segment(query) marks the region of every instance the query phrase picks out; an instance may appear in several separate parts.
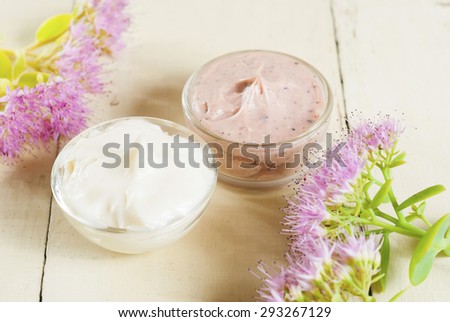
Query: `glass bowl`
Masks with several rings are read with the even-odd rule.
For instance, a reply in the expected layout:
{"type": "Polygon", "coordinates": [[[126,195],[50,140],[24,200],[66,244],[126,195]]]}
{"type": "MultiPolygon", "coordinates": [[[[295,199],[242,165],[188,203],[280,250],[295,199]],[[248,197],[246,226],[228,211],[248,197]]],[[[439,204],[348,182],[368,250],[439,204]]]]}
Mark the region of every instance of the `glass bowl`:
{"type": "MultiPolygon", "coordinates": [[[[182,105],[187,126],[200,135],[210,146],[214,152],[218,167],[220,179],[233,185],[254,188],[262,188],[275,187],[291,182],[298,174],[308,160],[309,151],[322,147],[333,106],[333,100],[331,91],[327,81],[319,71],[312,66],[297,57],[278,52],[259,50],[249,50],[230,53],[214,59],[201,67],[191,75],[184,87],[182,95],[182,105]],[[237,113],[231,114],[228,128],[214,129],[216,123],[206,120],[211,109],[208,100],[218,98],[222,99],[216,104],[220,108],[220,104],[229,104],[225,95],[232,90],[238,91],[242,87],[249,86],[259,76],[251,78],[252,74],[246,75],[242,69],[255,65],[254,73],[260,73],[264,77],[264,67],[260,68],[251,58],[261,54],[285,61],[293,62],[294,68],[300,68],[310,75],[316,91],[321,99],[320,112],[304,131],[282,139],[272,140],[277,134],[275,130],[265,133],[270,140],[263,139],[257,142],[240,139],[230,139],[226,134],[233,129],[237,113]],[[237,67],[236,78],[232,81],[236,84],[234,88],[226,84],[227,80],[225,75],[230,74],[232,69],[236,67],[236,59],[242,59],[243,63],[237,67]],[[204,86],[212,86],[211,90],[204,86]]],[[[275,100],[271,100],[271,104],[277,104],[282,107],[297,108],[275,100]]],[[[268,67],[267,77],[270,77],[270,67],[277,72],[277,66],[274,62],[272,66],[261,64],[268,67]]],[[[300,86],[306,80],[298,78],[293,80],[300,86]]],[[[236,99],[242,99],[240,103],[243,108],[243,90],[236,99]]],[[[272,76],[268,86],[273,85],[277,78],[272,76]]],[[[240,132],[244,133],[249,130],[241,125],[240,132]]],[[[316,113],[311,105],[307,111],[316,113]]],[[[284,76],[281,71],[279,77],[283,81],[284,76]]],[[[226,119],[218,113],[220,121],[226,119]]],[[[302,122],[299,118],[293,121],[302,122]]],[[[288,89],[287,84],[283,89],[288,89]]],[[[272,121],[267,117],[268,122],[272,121]]]]}
{"type": "MultiPolygon", "coordinates": [[[[211,165],[213,160],[205,157],[205,153],[209,153],[208,147],[203,139],[186,128],[170,121],[147,117],[131,117],[112,120],[89,128],[71,140],[60,152],[53,165],[51,176],[51,187],[55,200],[63,211],[64,216],[80,234],[97,245],[116,252],[133,254],[149,251],[176,241],[190,231],[199,220],[213,193],[217,178],[217,169],[211,165]],[[201,156],[204,162],[194,169],[190,166],[174,168],[171,159],[173,155],[168,153],[169,164],[165,169],[147,168],[148,162],[144,167],[132,168],[133,171],[138,171],[125,192],[126,206],[122,212],[111,206],[96,207],[104,202],[114,204],[124,185],[118,178],[128,178],[131,172],[122,173],[122,171],[131,171],[124,163],[113,169],[104,168],[104,146],[97,146],[104,140],[121,144],[119,138],[137,124],[145,129],[158,127],[171,143],[178,136],[180,141],[191,137],[201,150],[195,151],[194,158],[201,156]],[[196,178],[202,185],[193,187],[196,178]],[[136,215],[128,209],[140,209],[136,215]],[[139,216],[138,223],[130,215],[139,216]],[[86,156],[78,155],[86,151],[86,156]],[[135,191],[130,196],[128,191],[135,191]]],[[[144,139],[150,143],[157,140],[149,136],[144,139]]]]}

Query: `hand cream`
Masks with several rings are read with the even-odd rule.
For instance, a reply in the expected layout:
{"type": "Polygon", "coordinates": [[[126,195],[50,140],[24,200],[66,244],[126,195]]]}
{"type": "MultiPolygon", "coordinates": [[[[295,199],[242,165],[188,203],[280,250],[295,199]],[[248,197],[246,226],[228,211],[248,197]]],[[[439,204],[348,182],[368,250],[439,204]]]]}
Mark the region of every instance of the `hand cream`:
{"type": "Polygon", "coordinates": [[[332,106],[332,99],[327,82],[317,70],[298,58],[281,53],[266,51],[242,51],[228,54],[217,58],[206,64],[193,74],[186,84],[183,93],[183,104],[185,115],[191,127],[201,135],[208,142],[214,142],[219,144],[224,155],[224,161],[219,169],[221,178],[238,185],[257,186],[270,186],[284,183],[290,180],[301,165],[302,149],[306,143],[320,141],[324,135],[332,106]],[[232,151],[228,147],[237,143],[241,147],[232,151]],[[275,147],[269,152],[265,148],[269,145],[275,147]],[[248,145],[247,152],[241,149],[248,145]],[[232,162],[227,162],[226,157],[231,158],[232,162]],[[248,151],[254,154],[250,158],[248,151]]]}
{"type": "Polygon", "coordinates": [[[325,112],[326,104],[323,90],[323,86],[315,73],[306,65],[295,58],[282,54],[263,51],[253,51],[233,54],[214,61],[199,73],[191,86],[192,108],[194,114],[203,126],[213,133],[229,141],[245,143],[264,143],[264,136],[271,135],[271,142],[282,142],[294,138],[308,130],[320,117],[325,112]]]}
{"type": "Polygon", "coordinates": [[[102,237],[100,232],[121,233],[143,233],[138,237],[148,241],[162,232],[169,231],[163,239],[167,241],[178,238],[191,223],[196,220],[207,204],[216,182],[216,170],[205,163],[205,145],[197,143],[197,148],[179,148],[189,143],[187,130],[172,123],[151,118],[128,118],[110,122],[87,130],[68,144],[59,155],[55,163],[54,172],[58,177],[56,193],[71,222],[76,221],[83,223],[91,229],[98,230],[96,234],[86,236],[86,230],[80,231],[87,237],[103,247],[122,252],[137,252],[145,250],[149,245],[131,240],[118,242],[113,238],[102,237]]]}

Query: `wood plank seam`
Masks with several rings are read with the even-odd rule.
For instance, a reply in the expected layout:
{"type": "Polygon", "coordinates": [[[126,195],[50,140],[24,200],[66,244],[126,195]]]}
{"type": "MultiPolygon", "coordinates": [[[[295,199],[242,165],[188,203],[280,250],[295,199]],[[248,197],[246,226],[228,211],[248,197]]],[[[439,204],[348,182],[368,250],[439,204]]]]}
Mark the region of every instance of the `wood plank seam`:
{"type": "Polygon", "coordinates": [[[330,10],[332,21],[333,30],[335,42],[336,51],[337,59],[338,70],[340,81],[340,90],[342,94],[342,98],[344,115],[344,124],[348,131],[350,130],[350,126],[348,118],[347,106],[346,101],[346,95],[344,82],[343,71],[341,65],[341,61],[340,44],[338,35],[337,30],[337,23],[335,15],[334,6],[334,0],[330,0],[330,10]]]}
{"type": "Polygon", "coordinates": [[[51,218],[53,199],[53,195],[51,194],[50,198],[48,215],[47,230],[46,237],[44,245],[43,264],[42,269],[40,284],[39,298],[39,302],[42,302],[43,288],[44,279],[45,271],[45,267],[47,260],[47,248],[49,236],[49,231],[51,218]]]}
{"type": "MultiPolygon", "coordinates": [[[[46,236],[44,246],[43,261],[41,277],[40,281],[39,298],[39,302],[43,302],[43,289],[44,285],[45,271],[47,259],[48,242],[49,240],[50,226],[52,215],[52,207],[54,198],[53,197],[53,192],[50,193],[49,204],[46,236]]],[[[55,160],[61,148],[60,144],[60,141],[59,138],[56,144],[56,149],[55,160]]],[[[51,181],[51,176],[50,179],[51,181]]]]}

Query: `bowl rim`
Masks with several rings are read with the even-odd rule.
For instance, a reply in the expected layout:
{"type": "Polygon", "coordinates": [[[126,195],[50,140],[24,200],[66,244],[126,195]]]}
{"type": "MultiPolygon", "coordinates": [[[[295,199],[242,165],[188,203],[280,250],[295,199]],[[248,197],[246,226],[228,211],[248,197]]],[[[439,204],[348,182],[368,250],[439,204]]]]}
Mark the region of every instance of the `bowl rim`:
{"type": "MultiPolygon", "coordinates": [[[[90,132],[106,126],[106,127],[118,122],[123,121],[141,119],[153,124],[166,126],[188,135],[194,135],[195,141],[207,147],[207,144],[201,136],[184,126],[168,120],[154,117],[140,116],[129,116],[112,119],[102,122],[87,128],[71,139],[67,143],[59,152],[53,164],[50,178],[51,190],[54,198],[64,214],[84,226],[104,233],[117,234],[149,234],[153,237],[157,237],[180,229],[187,230],[196,223],[200,219],[214,192],[217,184],[218,175],[218,171],[216,167],[208,167],[214,174],[213,181],[209,188],[208,192],[193,208],[198,207],[199,211],[195,216],[189,215],[168,225],[158,229],[146,229],[144,226],[143,229],[123,228],[104,226],[99,226],[99,224],[87,218],[76,215],[74,210],[69,207],[66,202],[64,197],[58,188],[59,186],[57,180],[59,176],[58,172],[62,165],[64,154],[79,140],[89,135],[90,132]]],[[[213,155],[209,152],[209,156],[213,155]]]]}
{"type": "Polygon", "coordinates": [[[263,147],[275,144],[280,144],[289,143],[294,144],[313,135],[328,121],[334,106],[334,100],[330,86],[328,82],[321,72],[313,66],[305,61],[293,55],[273,50],[257,49],[251,49],[247,50],[235,51],[217,57],[209,61],[200,67],[190,75],[184,86],[181,99],[184,115],[194,127],[215,140],[218,140],[228,144],[237,143],[251,147],[263,147]],[[281,55],[293,59],[312,71],[322,85],[326,101],[325,109],[318,120],[309,128],[304,132],[285,141],[265,143],[242,142],[230,140],[223,137],[211,131],[204,126],[194,114],[194,113],[188,99],[192,84],[198,75],[206,68],[212,64],[226,57],[248,53],[252,53],[255,52],[261,52],[281,55]]]}

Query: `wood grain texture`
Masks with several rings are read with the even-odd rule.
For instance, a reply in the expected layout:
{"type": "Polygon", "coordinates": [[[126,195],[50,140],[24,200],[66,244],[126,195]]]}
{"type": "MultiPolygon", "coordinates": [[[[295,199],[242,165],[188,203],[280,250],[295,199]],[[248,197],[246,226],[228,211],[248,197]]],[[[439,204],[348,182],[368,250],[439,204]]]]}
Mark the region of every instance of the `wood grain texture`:
{"type": "Polygon", "coordinates": [[[0,263],[0,301],[38,301],[40,293],[42,272],[43,268],[45,243],[47,233],[51,194],[49,185],[50,179],[49,175],[53,157],[57,153],[53,150],[51,154],[40,153],[35,157],[26,157],[13,168],[0,167],[0,178],[2,185],[0,197],[0,252],[2,259],[0,263]]]}
{"type": "MultiPolygon", "coordinates": [[[[404,120],[407,127],[399,146],[408,152],[407,164],[394,171],[394,184],[401,200],[422,189],[437,183],[450,187],[450,177],[448,173],[450,162],[449,144],[450,130],[448,124],[450,120],[450,8],[438,1],[418,0],[411,1],[395,0],[370,1],[366,0],[334,0],[333,4],[339,48],[346,106],[349,112],[357,109],[353,123],[360,117],[375,117],[377,113],[389,114],[404,120]]],[[[424,283],[406,292],[399,300],[426,301],[450,301],[450,293],[448,287],[450,280],[450,258],[439,257],[435,263],[430,275],[424,283]]],[[[408,286],[408,267],[411,253],[417,243],[407,238],[395,237],[391,243],[393,247],[392,261],[388,279],[388,290],[378,298],[385,301],[398,291],[408,286]]],[[[448,191],[430,200],[427,211],[434,220],[450,211],[449,202],[450,192],[448,191]]]]}
{"type": "MultiPolygon", "coordinates": [[[[219,184],[202,220],[187,237],[170,247],[151,253],[135,256],[118,255],[101,249],[86,241],[72,229],[62,216],[57,206],[53,205],[43,288],[43,301],[85,300],[178,301],[252,301],[261,282],[248,271],[255,270],[259,259],[269,263],[282,260],[287,237],[280,235],[282,212],[278,209],[286,204],[281,194],[290,193],[289,189],[264,192],[253,192],[235,189],[219,184]]],[[[287,52],[302,58],[316,66],[331,83],[336,97],[337,107],[332,118],[332,127],[339,127],[342,113],[342,100],[332,20],[329,1],[205,1],[135,1],[131,7],[133,22],[127,41],[127,46],[114,69],[114,78],[110,97],[95,103],[95,122],[120,116],[133,115],[156,116],[183,123],[180,98],[183,85],[192,72],[210,59],[231,51],[258,48],[287,52]],[[118,105],[111,106],[109,101],[115,101],[118,105]]]]}
{"type": "MultiPolygon", "coordinates": [[[[447,140],[449,136],[450,72],[450,7],[446,1],[418,0],[283,0],[201,0],[133,1],[130,10],[133,20],[126,40],[127,46],[105,76],[112,79],[107,94],[93,99],[90,106],[94,112],[90,124],[122,116],[138,115],[159,117],[183,123],[180,98],[184,83],[193,71],[210,59],[231,51],[247,49],[266,49],[286,52],[302,58],[318,68],[330,82],[336,103],[330,126],[331,132],[344,126],[344,97],[348,113],[357,108],[359,117],[374,116],[379,112],[393,114],[404,119],[408,126],[400,145],[408,151],[408,164],[396,172],[395,179],[400,200],[425,187],[439,182],[450,188],[448,169],[450,158],[447,140]]],[[[44,301],[252,301],[261,282],[248,271],[255,270],[258,260],[283,262],[286,238],[279,234],[284,200],[280,195],[290,193],[290,188],[258,192],[242,190],[219,184],[201,222],[181,241],[161,250],[142,255],[120,255],[98,248],[79,235],[63,217],[58,206],[50,203],[49,173],[56,150],[28,157],[15,168],[1,167],[0,220],[0,300],[38,301],[41,294],[44,301]]],[[[7,3],[16,16],[0,12],[0,30],[9,36],[7,45],[20,46],[30,41],[30,29],[52,14],[65,11],[72,6],[72,1],[46,1],[17,0],[7,3]],[[31,6],[37,10],[19,10],[31,6]]],[[[404,294],[400,300],[431,301],[449,301],[450,258],[439,257],[427,281],[404,294]]],[[[393,259],[386,293],[377,297],[384,301],[408,285],[408,259],[416,243],[400,236],[393,241],[393,259]]],[[[447,210],[448,191],[430,201],[428,209],[435,219],[447,210]]]]}

